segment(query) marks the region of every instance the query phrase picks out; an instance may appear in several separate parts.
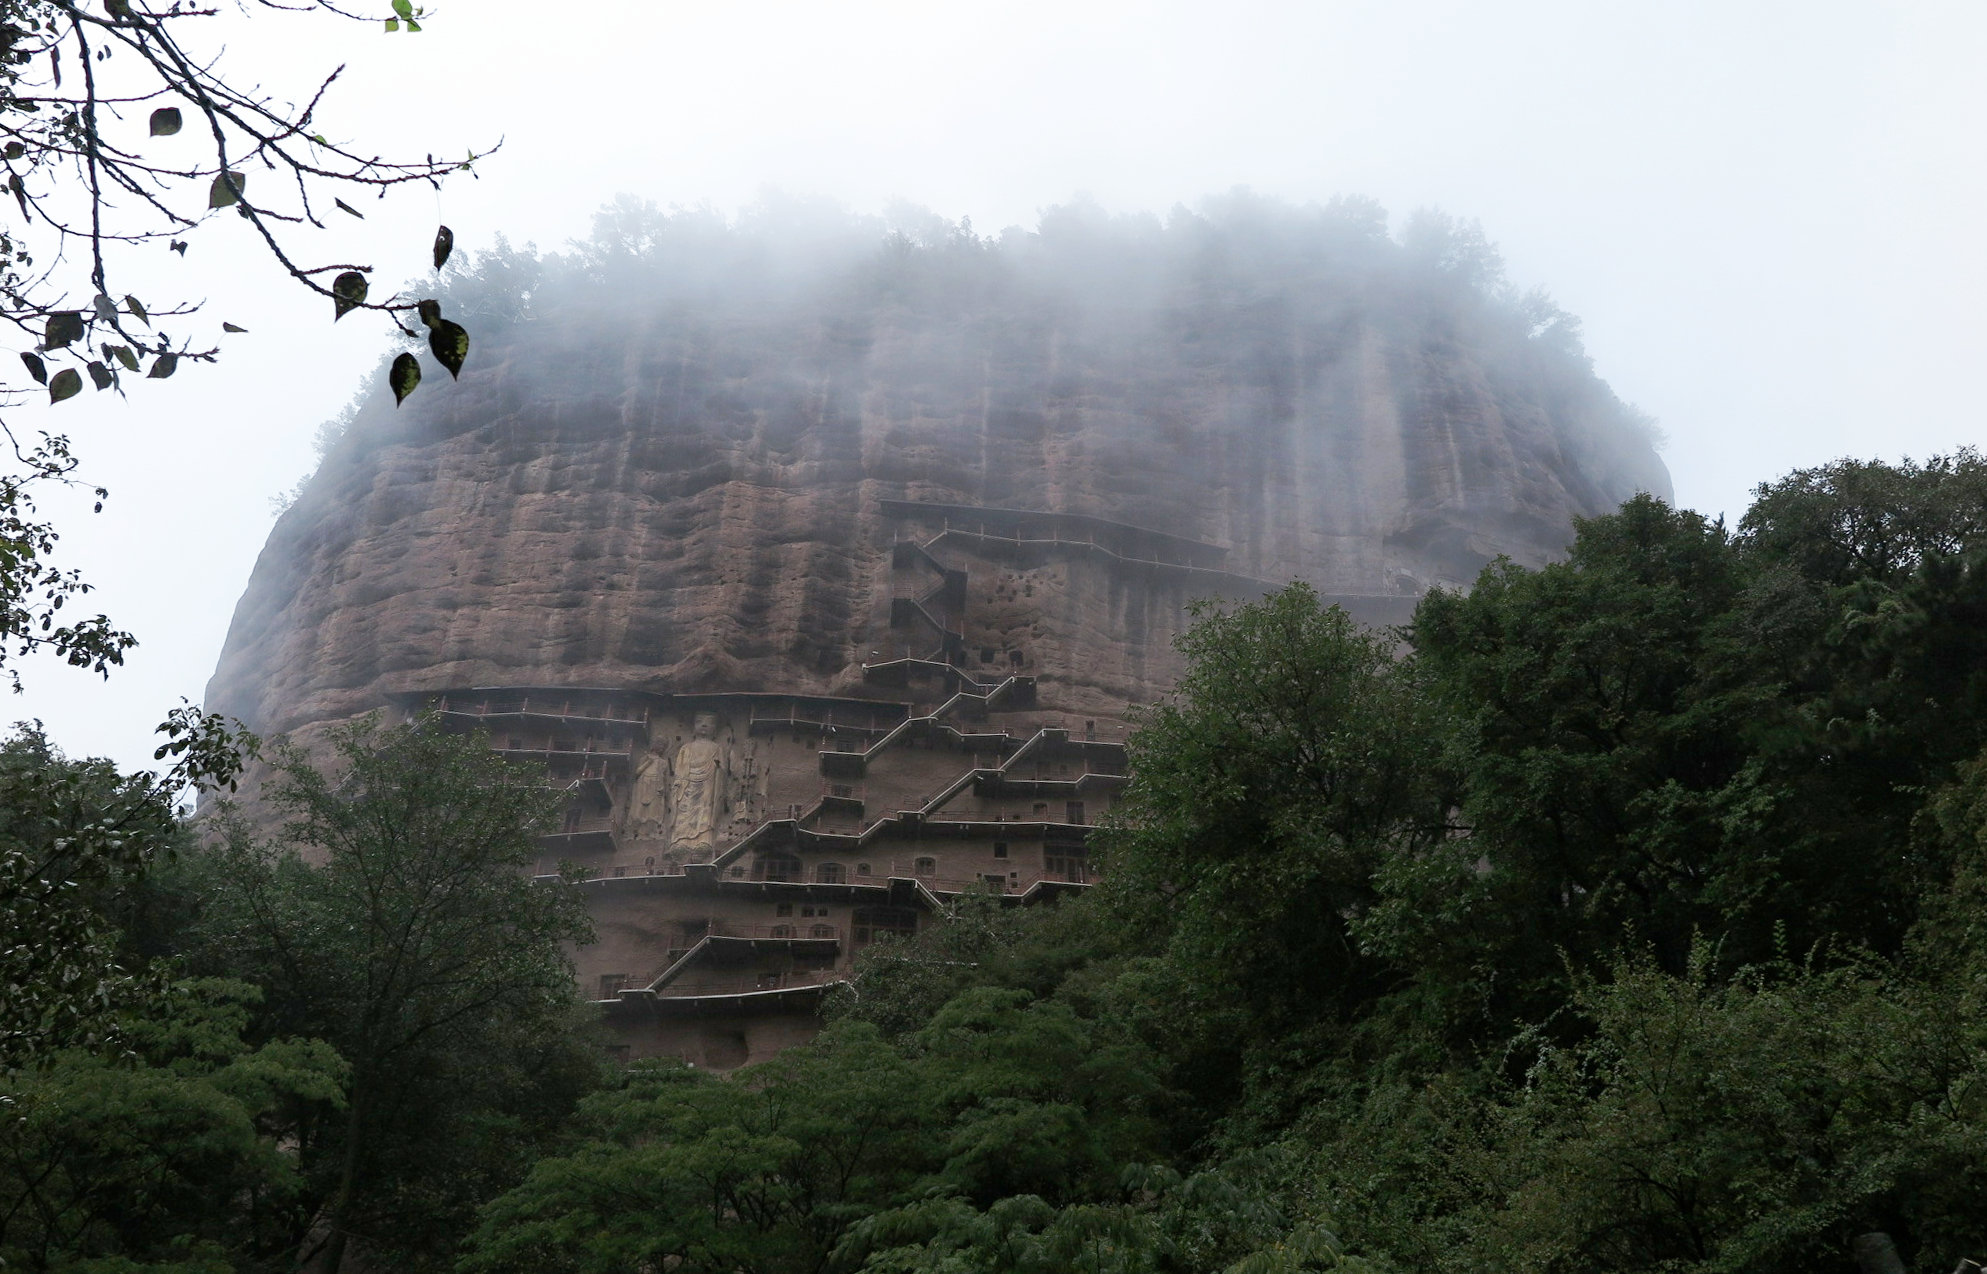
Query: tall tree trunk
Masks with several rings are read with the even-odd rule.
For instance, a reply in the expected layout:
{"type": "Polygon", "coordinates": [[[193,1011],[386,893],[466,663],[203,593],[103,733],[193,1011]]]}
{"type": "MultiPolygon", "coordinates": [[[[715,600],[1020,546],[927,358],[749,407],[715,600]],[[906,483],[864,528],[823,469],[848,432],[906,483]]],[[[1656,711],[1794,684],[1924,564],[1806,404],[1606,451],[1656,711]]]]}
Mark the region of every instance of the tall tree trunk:
{"type": "Polygon", "coordinates": [[[353,1099],[349,1111],[339,1182],[330,1211],[331,1231],[318,1266],[319,1274],[339,1274],[348,1240],[348,1216],[356,1191],[356,1184],[366,1126],[367,1104],[363,1096],[364,1086],[356,1082],[352,1085],[353,1099]]]}

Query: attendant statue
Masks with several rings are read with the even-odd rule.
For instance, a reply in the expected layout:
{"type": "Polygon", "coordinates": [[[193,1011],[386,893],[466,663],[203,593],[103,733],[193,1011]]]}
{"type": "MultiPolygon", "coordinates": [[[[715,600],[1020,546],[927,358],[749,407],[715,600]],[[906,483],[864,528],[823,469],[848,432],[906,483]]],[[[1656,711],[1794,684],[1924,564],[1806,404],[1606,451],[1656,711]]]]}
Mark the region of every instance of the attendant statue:
{"type": "Polygon", "coordinates": [[[668,807],[669,767],[667,759],[661,752],[652,749],[645,752],[635,768],[626,833],[637,840],[660,839],[668,828],[668,807]]]}
{"type": "Polygon", "coordinates": [[[729,769],[725,747],[716,739],[717,719],[714,713],[696,713],[692,738],[684,743],[675,757],[671,787],[672,828],[670,838],[670,849],[712,849],[715,844],[717,826],[728,797],[729,769]]]}

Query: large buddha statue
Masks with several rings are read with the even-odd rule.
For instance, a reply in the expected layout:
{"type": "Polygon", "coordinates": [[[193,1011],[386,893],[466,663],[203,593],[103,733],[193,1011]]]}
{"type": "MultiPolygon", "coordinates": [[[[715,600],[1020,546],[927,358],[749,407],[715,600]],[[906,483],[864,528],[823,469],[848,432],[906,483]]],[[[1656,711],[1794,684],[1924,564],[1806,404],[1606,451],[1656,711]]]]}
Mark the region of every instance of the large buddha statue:
{"type": "Polygon", "coordinates": [[[669,846],[671,851],[690,850],[707,851],[715,848],[717,826],[725,806],[729,782],[728,758],[723,744],[716,739],[717,719],[714,713],[699,712],[694,719],[693,737],[684,743],[675,757],[670,793],[671,823],[669,846]]]}

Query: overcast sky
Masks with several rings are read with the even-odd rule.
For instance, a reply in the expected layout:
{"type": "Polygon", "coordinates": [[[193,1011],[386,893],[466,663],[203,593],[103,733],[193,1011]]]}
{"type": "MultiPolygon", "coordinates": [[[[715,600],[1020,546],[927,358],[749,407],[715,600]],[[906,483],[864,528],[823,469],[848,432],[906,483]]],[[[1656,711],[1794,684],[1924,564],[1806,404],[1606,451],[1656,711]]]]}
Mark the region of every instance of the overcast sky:
{"type": "MultiPolygon", "coordinates": [[[[237,72],[292,97],[340,61],[350,67],[318,117],[323,129],[381,152],[454,154],[504,139],[475,179],[401,194],[303,247],[320,260],[365,260],[386,280],[418,274],[437,219],[473,251],[497,232],[550,249],[586,232],[592,209],[618,192],[732,210],[769,188],[826,196],[864,213],[903,197],[991,233],[1083,192],[1111,211],[1165,210],[1237,186],[1298,202],[1365,193],[1402,217],[1424,204],[1480,220],[1520,287],[1543,286],[1580,318],[1599,375],[1663,424],[1679,504],[1737,518],[1758,481],[1840,456],[1919,457],[1978,442],[1987,268],[1987,4],[1969,3],[1549,2],[1033,3],[741,3],[608,0],[590,5],[443,0],[421,34],[392,36],[319,17],[216,19],[237,72]]],[[[269,501],[309,468],[313,431],[349,399],[386,345],[386,330],[363,315],[338,323],[245,248],[239,219],[224,216],[197,233],[183,262],[159,251],[132,276],[251,330],[228,338],[224,359],[117,401],[98,395],[12,420],[65,427],[113,500],[99,517],[56,508],[66,531],[60,557],[98,585],[97,602],[143,642],[107,686],[65,668],[33,664],[8,719],[40,717],[67,751],[150,765],[150,729],[181,696],[198,701],[273,513],[269,501]]]]}

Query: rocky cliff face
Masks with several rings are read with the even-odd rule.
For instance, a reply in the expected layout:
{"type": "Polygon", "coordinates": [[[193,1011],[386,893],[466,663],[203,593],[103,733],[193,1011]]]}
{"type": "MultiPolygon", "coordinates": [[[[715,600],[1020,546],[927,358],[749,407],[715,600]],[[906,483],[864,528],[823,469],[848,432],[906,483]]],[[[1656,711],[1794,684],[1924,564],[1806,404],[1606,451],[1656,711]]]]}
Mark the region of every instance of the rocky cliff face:
{"type": "Polygon", "coordinates": [[[1562,315],[1510,299],[1487,279],[1481,245],[1449,231],[1404,248],[1359,204],[1303,213],[1240,201],[1167,223],[1108,221],[1078,209],[1049,214],[1038,232],[982,241],[951,227],[906,237],[859,222],[716,225],[691,217],[610,219],[589,249],[543,262],[496,253],[452,287],[445,304],[470,324],[476,342],[459,385],[429,364],[425,386],[397,413],[385,395],[363,408],[271,535],[238,608],[207,702],[264,730],[299,730],[375,708],[397,693],[473,685],[602,686],[658,691],[868,694],[861,666],[900,657],[998,663],[1036,677],[1044,704],[1106,718],[1163,692],[1176,669],[1168,644],[1188,599],[1305,578],[1374,619],[1393,620],[1431,583],[1465,583],[1496,553],[1535,563],[1562,550],[1574,516],[1601,513],[1639,489],[1670,494],[1646,433],[1590,370],[1562,315]],[[911,541],[931,548],[928,568],[892,548],[911,541]]]}

